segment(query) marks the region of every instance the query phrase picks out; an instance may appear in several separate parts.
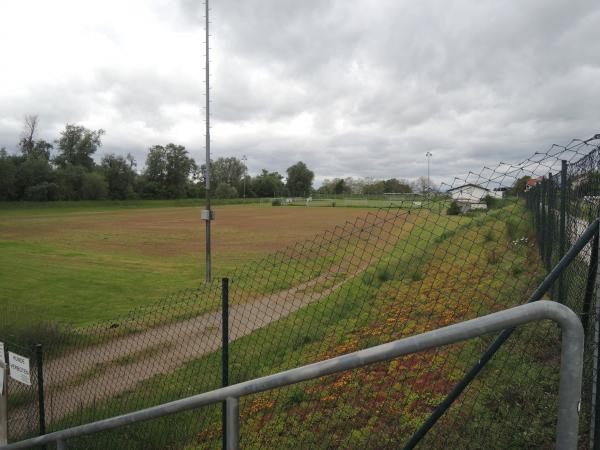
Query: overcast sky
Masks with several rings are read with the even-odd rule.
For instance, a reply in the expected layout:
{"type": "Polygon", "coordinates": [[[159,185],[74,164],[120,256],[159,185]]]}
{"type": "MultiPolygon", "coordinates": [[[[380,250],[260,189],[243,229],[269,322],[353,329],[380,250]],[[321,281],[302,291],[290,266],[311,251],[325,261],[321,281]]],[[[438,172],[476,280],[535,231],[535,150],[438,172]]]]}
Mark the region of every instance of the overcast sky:
{"type": "MultiPolygon", "coordinates": [[[[211,0],[213,157],[247,155],[251,175],[263,168],[284,172],[290,164],[303,159],[318,178],[356,176],[412,178],[426,173],[426,151],[432,151],[431,172],[437,183],[499,161],[516,161],[555,142],[565,144],[572,138],[586,138],[600,132],[600,43],[597,30],[600,19],[600,3],[596,0],[409,0],[211,0]]],[[[26,113],[40,116],[40,137],[53,141],[67,122],[106,130],[102,152],[132,153],[142,167],[148,146],[173,142],[185,145],[195,159],[202,162],[204,150],[204,3],[194,0],[23,0],[0,2],[0,145],[14,150],[26,113]]]]}

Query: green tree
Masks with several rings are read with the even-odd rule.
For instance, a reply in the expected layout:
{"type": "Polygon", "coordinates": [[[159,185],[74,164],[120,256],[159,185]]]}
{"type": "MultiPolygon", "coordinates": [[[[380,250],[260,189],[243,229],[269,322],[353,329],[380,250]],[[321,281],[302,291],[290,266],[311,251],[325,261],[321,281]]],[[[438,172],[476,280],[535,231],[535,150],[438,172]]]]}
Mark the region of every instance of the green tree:
{"type": "Polygon", "coordinates": [[[183,146],[170,143],[165,146],[156,145],[150,148],[146,161],[146,166],[144,174],[148,185],[144,190],[146,193],[153,192],[156,197],[180,198],[186,196],[188,187],[191,183],[191,179],[196,170],[196,165],[193,159],[188,157],[188,153],[183,146]]]}
{"type": "Polygon", "coordinates": [[[277,172],[269,172],[264,168],[261,173],[255,177],[252,178],[250,183],[250,190],[256,197],[276,197],[284,194],[285,190],[285,186],[283,182],[283,176],[277,172]]]}
{"type": "Polygon", "coordinates": [[[363,194],[374,195],[381,195],[385,192],[385,183],[382,181],[370,181],[363,186],[363,194]]]}
{"type": "Polygon", "coordinates": [[[126,158],[122,156],[118,156],[114,154],[107,154],[102,158],[101,167],[108,186],[108,197],[111,199],[117,199],[122,200],[134,197],[134,187],[136,175],[134,168],[136,164],[132,156],[129,153],[126,158]]]}
{"type": "Polygon", "coordinates": [[[287,177],[286,186],[291,196],[309,196],[312,190],[312,183],[314,178],[314,174],[306,165],[306,164],[301,161],[291,166],[287,170],[287,177]]]}
{"type": "Polygon", "coordinates": [[[94,167],[94,162],[92,156],[101,145],[101,137],[104,133],[103,129],[95,130],[90,130],[82,126],[67,124],[64,130],[62,131],[59,139],[55,141],[58,146],[58,154],[54,159],[55,164],[63,168],[69,165],[80,166],[90,170],[94,167]]]}
{"type": "Polygon", "coordinates": [[[405,180],[399,180],[395,178],[384,180],[384,192],[389,193],[408,193],[412,192],[409,182],[405,180]]]}
{"type": "Polygon", "coordinates": [[[215,191],[215,196],[220,199],[237,198],[238,194],[237,189],[229,184],[224,182],[220,182],[215,191]]]}
{"type": "Polygon", "coordinates": [[[7,153],[5,148],[0,148],[0,200],[6,201],[7,200],[14,200],[18,199],[16,184],[15,185],[17,170],[17,158],[7,153]]]}
{"type": "Polygon", "coordinates": [[[516,180],[515,182],[510,190],[513,195],[524,192],[526,188],[527,184],[527,182],[532,178],[529,176],[523,176],[516,180]]]}
{"type": "Polygon", "coordinates": [[[80,195],[82,200],[101,200],[107,198],[108,185],[102,173],[95,172],[83,173],[81,191],[80,195]]]}
{"type": "Polygon", "coordinates": [[[218,186],[222,183],[226,183],[239,190],[242,179],[247,169],[246,165],[240,160],[234,157],[228,157],[226,158],[219,158],[215,161],[211,163],[211,180],[212,186],[218,186]]]}
{"type": "MultiPolygon", "coordinates": [[[[27,189],[40,185],[46,186],[47,183],[53,183],[55,177],[51,166],[47,160],[43,158],[29,158],[21,157],[18,165],[14,182],[17,193],[19,199],[28,199],[27,189]]],[[[42,199],[39,194],[36,194],[35,200],[48,200],[46,199],[42,199]]]]}
{"type": "Polygon", "coordinates": [[[34,115],[29,115],[25,117],[24,131],[18,145],[24,157],[31,159],[42,159],[49,160],[51,151],[53,145],[43,140],[35,140],[35,135],[38,125],[38,117],[34,115]]]}

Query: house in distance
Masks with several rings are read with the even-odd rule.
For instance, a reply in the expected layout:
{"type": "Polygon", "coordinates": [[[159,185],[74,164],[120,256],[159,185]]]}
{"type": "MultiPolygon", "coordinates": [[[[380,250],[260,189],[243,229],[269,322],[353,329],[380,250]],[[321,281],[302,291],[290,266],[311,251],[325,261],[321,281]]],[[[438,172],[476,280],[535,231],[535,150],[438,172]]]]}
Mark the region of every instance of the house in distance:
{"type": "Polygon", "coordinates": [[[463,213],[476,209],[486,209],[487,205],[484,198],[488,196],[495,198],[501,198],[503,193],[502,191],[493,191],[479,185],[469,183],[464,185],[453,188],[447,191],[460,208],[463,213]]]}

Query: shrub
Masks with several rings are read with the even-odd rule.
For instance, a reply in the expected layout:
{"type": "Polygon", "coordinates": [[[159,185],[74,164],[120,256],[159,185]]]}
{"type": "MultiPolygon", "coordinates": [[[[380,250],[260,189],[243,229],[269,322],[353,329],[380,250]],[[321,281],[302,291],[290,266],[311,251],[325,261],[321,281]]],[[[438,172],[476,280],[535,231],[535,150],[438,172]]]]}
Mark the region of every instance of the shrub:
{"type": "Polygon", "coordinates": [[[449,207],[448,208],[446,212],[447,215],[456,215],[460,214],[461,210],[456,201],[453,201],[449,207]]]}
{"type": "Polygon", "coordinates": [[[279,199],[273,199],[271,203],[272,206],[282,206],[282,201],[279,199]]]}
{"type": "Polygon", "coordinates": [[[506,232],[510,240],[513,241],[517,239],[518,238],[519,230],[520,223],[518,219],[513,217],[510,217],[506,222],[506,232]]]}
{"type": "Polygon", "coordinates": [[[81,199],[86,200],[99,200],[107,198],[108,184],[101,173],[85,173],[81,179],[82,184],[81,187],[81,199]]]}
{"type": "Polygon", "coordinates": [[[217,187],[215,191],[215,197],[221,199],[236,198],[238,195],[237,189],[229,184],[222,181],[217,187]]]}

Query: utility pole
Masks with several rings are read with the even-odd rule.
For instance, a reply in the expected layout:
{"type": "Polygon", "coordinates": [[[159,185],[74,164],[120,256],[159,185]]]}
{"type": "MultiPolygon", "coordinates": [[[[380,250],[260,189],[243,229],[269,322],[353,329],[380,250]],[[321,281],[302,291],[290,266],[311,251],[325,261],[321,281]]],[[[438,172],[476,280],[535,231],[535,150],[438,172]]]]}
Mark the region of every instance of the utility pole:
{"type": "Polygon", "coordinates": [[[206,141],[205,145],[206,151],[206,168],[205,179],[206,197],[205,208],[202,212],[202,218],[205,222],[206,259],[206,274],[205,278],[207,283],[211,282],[212,278],[211,255],[211,221],[214,220],[214,215],[211,209],[210,189],[211,185],[210,181],[211,173],[210,146],[210,94],[209,71],[209,0],[205,0],[205,86],[206,90],[205,95],[205,120],[206,130],[205,135],[206,141]]]}
{"type": "Polygon", "coordinates": [[[428,151],[427,153],[426,151],[427,163],[427,194],[429,194],[431,189],[430,176],[430,158],[432,155],[432,153],[428,151]]]}

